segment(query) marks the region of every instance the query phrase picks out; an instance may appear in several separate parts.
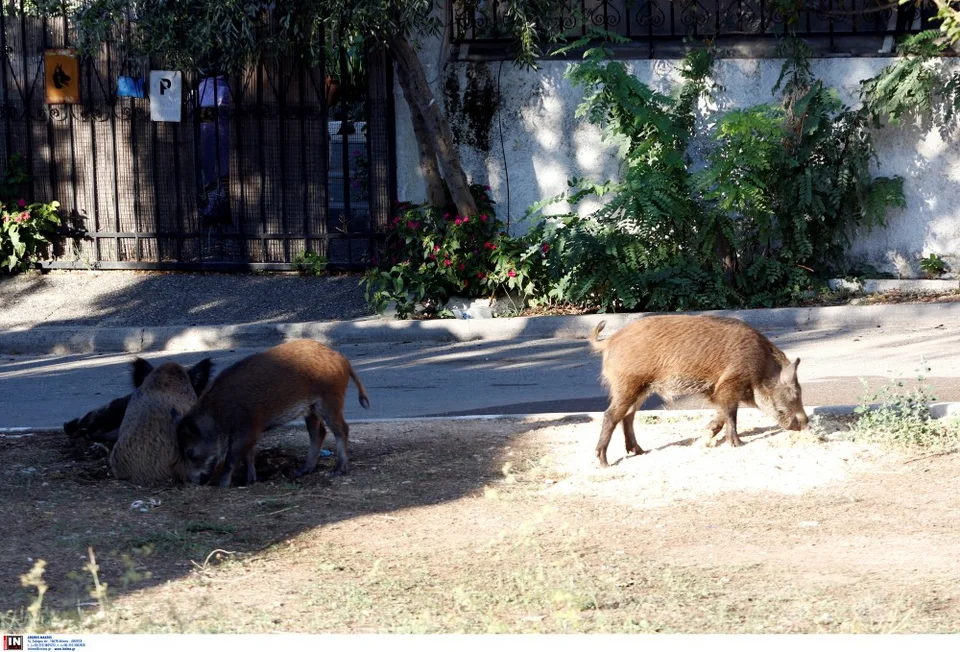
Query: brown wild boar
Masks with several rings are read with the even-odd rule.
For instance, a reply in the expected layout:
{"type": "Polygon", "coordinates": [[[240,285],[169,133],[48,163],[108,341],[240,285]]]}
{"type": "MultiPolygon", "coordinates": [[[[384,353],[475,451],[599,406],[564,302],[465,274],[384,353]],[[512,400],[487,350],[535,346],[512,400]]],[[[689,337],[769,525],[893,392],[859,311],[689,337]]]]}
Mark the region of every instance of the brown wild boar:
{"type": "Polygon", "coordinates": [[[358,388],[361,406],[368,408],[369,402],[363,385],[347,359],[341,354],[313,340],[299,340],[282,344],[244,359],[225,369],[180,422],[177,432],[185,479],[195,485],[218,480],[221,487],[229,487],[234,469],[243,461],[246,466],[246,481],[248,485],[256,481],[255,448],[264,432],[303,416],[311,442],[304,466],[294,472],[294,477],[310,474],[315,468],[326,433],[324,421],[336,437],[336,463],[333,474],[345,474],[349,471],[348,448],[348,426],[342,415],[345,395],[351,377],[358,388]]]}
{"type": "Polygon", "coordinates": [[[137,358],[134,363],[134,384],[137,389],[131,396],[120,427],[117,441],[111,452],[109,460],[110,469],[115,478],[144,486],[163,484],[181,480],[176,432],[178,418],[191,408],[209,380],[212,364],[210,359],[204,359],[188,370],[179,364],[170,361],[155,368],[145,360],[137,358]]]}
{"type": "Polygon", "coordinates": [[[600,322],[590,336],[591,347],[603,353],[602,373],[605,385],[609,387],[610,403],[605,413],[596,453],[602,467],[607,465],[606,451],[615,426],[622,421],[627,452],[637,455],[645,453],[636,442],[633,426],[634,415],[650,392],[668,398],[681,395],[702,394],[717,407],[717,413],[707,426],[704,441],[708,446],[719,443],[718,433],[725,427],[726,440],[732,446],[742,445],[735,426],[739,403],[758,407],[782,427],[793,430],[806,429],[808,421],[802,403],[801,388],[797,378],[798,357],[792,364],[781,351],[759,332],[742,321],[727,318],[681,315],[663,315],[642,318],[628,325],[603,342],[597,339],[606,322],[600,322]]]}

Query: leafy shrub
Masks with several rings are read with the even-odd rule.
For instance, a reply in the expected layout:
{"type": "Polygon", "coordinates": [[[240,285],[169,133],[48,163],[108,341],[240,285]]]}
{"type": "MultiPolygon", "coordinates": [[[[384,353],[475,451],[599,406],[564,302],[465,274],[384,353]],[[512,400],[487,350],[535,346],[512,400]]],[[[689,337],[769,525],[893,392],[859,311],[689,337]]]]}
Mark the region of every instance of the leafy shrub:
{"type": "Polygon", "coordinates": [[[547,263],[550,299],[609,310],[710,308],[723,306],[729,297],[720,280],[720,269],[711,254],[716,235],[710,223],[702,220],[692,192],[686,152],[692,128],[696,102],[706,89],[713,59],[710,53],[701,49],[688,55],[680,69],[684,82],[674,98],[658,93],[635,78],[622,62],[612,60],[604,47],[587,49],[583,63],[568,67],[566,77],[585,90],[585,99],[575,114],[601,127],[606,141],[617,144],[622,178],[615,182],[594,183],[584,179],[572,179],[568,193],[533,206],[528,213],[540,220],[530,237],[551,247],[547,263]],[[575,207],[589,196],[606,202],[588,217],[572,212],[556,216],[544,216],[545,207],[562,200],[575,207]]]}
{"type": "Polygon", "coordinates": [[[932,252],[928,257],[920,259],[919,264],[923,272],[930,277],[938,276],[944,273],[947,269],[947,264],[940,256],[932,252]]]}
{"type": "Polygon", "coordinates": [[[782,102],[725,113],[709,136],[711,145],[703,170],[693,173],[687,151],[694,124],[697,101],[709,91],[713,57],[708,50],[694,50],[679,68],[682,82],[673,97],[658,93],[638,80],[604,48],[587,49],[582,63],[569,66],[565,76],[586,91],[577,115],[601,127],[604,139],[617,145],[621,179],[600,183],[572,178],[567,193],[532,206],[529,214],[539,219],[531,238],[549,244],[547,295],[553,300],[606,310],[688,310],[739,306],[760,307],[797,303],[846,266],[844,258],[853,230],[883,224],[889,207],[905,206],[902,178],[873,177],[870,168],[875,156],[870,129],[882,92],[858,111],[844,105],[834,91],[812,76],[804,44],[787,38],[783,52],[787,59],[774,91],[782,90],[782,102]],[[562,200],[575,207],[588,196],[605,202],[592,214],[545,215],[546,208],[562,200]]]}
{"type": "Polygon", "coordinates": [[[486,187],[474,184],[470,187],[480,212],[475,216],[458,216],[451,201],[445,209],[407,203],[399,203],[384,249],[385,259],[366,273],[363,279],[368,300],[378,312],[390,302],[396,302],[398,316],[403,318],[414,313],[419,305],[426,314],[440,314],[444,303],[452,296],[486,297],[507,289],[526,295],[536,294],[541,256],[532,253],[524,241],[512,238],[503,230],[505,225],[497,218],[486,187]]]}
{"type": "Polygon", "coordinates": [[[9,160],[7,169],[0,181],[0,269],[4,269],[7,273],[26,270],[39,259],[60,224],[60,220],[57,214],[58,202],[54,201],[46,203],[27,203],[23,198],[16,198],[19,189],[28,177],[21,157],[14,156],[9,160]]]}
{"type": "Polygon", "coordinates": [[[304,251],[299,253],[293,258],[292,263],[294,267],[301,275],[312,276],[320,276],[325,273],[328,263],[328,259],[324,256],[315,252],[309,251],[304,251]]]}
{"type": "Polygon", "coordinates": [[[960,443],[960,425],[935,419],[929,406],[936,399],[929,386],[924,385],[924,374],[931,370],[925,365],[917,376],[917,387],[907,390],[904,380],[898,379],[882,386],[876,391],[865,395],[855,410],[857,417],[852,431],[858,439],[902,447],[916,447],[937,448],[952,447],[960,443]],[[879,408],[870,406],[879,402],[879,408]]]}
{"type": "Polygon", "coordinates": [[[724,231],[737,255],[736,287],[749,306],[770,306],[796,301],[814,282],[843,271],[845,255],[853,229],[883,225],[888,208],[905,206],[902,178],[872,177],[869,165],[876,157],[869,128],[870,108],[852,109],[840,102],[835,91],[812,77],[804,43],[790,39],[784,42],[783,54],[790,55],[774,90],[783,88],[782,104],[757,106],[723,115],[712,135],[713,144],[706,168],[696,175],[697,185],[707,206],[723,215],[724,231]]]}

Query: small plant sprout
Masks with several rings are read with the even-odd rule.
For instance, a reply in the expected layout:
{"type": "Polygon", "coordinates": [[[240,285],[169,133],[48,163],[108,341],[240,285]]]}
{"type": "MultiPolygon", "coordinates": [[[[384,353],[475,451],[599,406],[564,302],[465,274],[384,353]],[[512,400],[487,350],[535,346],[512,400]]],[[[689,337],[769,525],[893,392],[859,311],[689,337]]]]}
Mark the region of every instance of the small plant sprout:
{"type": "Polygon", "coordinates": [[[35,632],[39,621],[42,608],[43,599],[48,587],[43,578],[45,570],[46,562],[41,559],[36,561],[30,571],[20,577],[21,585],[26,588],[33,587],[37,589],[37,597],[27,609],[29,616],[29,620],[26,629],[27,632],[35,632]]]}
{"type": "Polygon", "coordinates": [[[922,271],[930,278],[936,277],[942,275],[947,269],[947,264],[940,256],[934,253],[930,253],[926,258],[921,258],[919,264],[922,271]]]}

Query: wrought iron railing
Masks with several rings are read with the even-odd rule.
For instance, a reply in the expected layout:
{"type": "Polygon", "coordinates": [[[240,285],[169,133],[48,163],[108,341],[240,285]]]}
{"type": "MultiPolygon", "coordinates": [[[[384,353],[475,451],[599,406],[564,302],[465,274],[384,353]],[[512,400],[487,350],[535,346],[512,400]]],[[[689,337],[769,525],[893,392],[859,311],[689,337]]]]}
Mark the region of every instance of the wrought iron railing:
{"type": "MultiPolygon", "coordinates": [[[[715,38],[770,38],[792,33],[802,37],[881,36],[915,33],[935,26],[936,7],[932,1],[900,6],[893,0],[809,0],[802,11],[787,14],[783,11],[784,3],[773,0],[570,0],[565,11],[554,18],[557,31],[568,39],[580,38],[594,28],[606,30],[637,41],[652,40],[680,40],[686,37],[715,38]]],[[[509,40],[509,33],[503,18],[507,2],[503,0],[450,0],[454,42],[462,44],[503,42],[509,40]]]]}

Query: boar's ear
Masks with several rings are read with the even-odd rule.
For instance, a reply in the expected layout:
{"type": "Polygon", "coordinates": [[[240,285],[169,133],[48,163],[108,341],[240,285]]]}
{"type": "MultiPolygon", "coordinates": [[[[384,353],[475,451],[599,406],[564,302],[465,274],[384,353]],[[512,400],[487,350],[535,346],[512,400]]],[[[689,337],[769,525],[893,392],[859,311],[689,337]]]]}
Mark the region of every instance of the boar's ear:
{"type": "Polygon", "coordinates": [[[780,375],[780,382],[783,384],[795,384],[797,381],[797,369],[800,362],[798,357],[794,362],[783,368],[780,375]]]}
{"type": "Polygon", "coordinates": [[[146,360],[138,357],[134,360],[133,367],[134,372],[133,375],[134,387],[138,388],[153,369],[153,366],[146,360]]]}
{"type": "Polygon", "coordinates": [[[209,357],[197,363],[189,369],[188,374],[191,383],[197,395],[200,395],[209,381],[212,368],[212,361],[209,357]]]}

